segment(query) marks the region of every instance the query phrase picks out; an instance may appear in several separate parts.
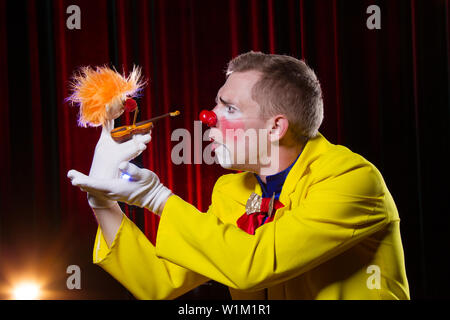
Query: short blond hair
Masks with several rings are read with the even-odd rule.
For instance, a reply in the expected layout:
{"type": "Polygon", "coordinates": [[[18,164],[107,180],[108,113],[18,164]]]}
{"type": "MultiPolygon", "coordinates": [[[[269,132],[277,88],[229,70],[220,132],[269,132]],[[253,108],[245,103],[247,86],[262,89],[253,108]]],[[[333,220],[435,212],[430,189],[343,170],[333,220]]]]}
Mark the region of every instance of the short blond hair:
{"type": "Polygon", "coordinates": [[[290,56],[284,55],[266,54],[259,52],[250,51],[236,57],[229,62],[226,72],[227,76],[233,72],[258,71],[262,73],[262,77],[254,86],[252,90],[252,98],[261,106],[261,110],[264,115],[272,116],[276,114],[282,114],[286,116],[289,122],[289,127],[293,135],[296,139],[313,138],[318,134],[318,130],[323,120],[323,102],[321,86],[313,70],[303,61],[290,56]]]}

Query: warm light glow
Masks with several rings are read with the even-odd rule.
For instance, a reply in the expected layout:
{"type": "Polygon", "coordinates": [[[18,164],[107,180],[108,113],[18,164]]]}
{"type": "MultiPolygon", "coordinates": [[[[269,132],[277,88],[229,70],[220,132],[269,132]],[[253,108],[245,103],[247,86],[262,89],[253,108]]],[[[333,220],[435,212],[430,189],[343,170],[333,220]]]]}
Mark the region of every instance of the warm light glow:
{"type": "Polygon", "coordinates": [[[29,282],[27,283],[22,283],[15,287],[13,291],[13,299],[18,300],[34,300],[38,299],[40,289],[38,285],[34,283],[29,282]]]}

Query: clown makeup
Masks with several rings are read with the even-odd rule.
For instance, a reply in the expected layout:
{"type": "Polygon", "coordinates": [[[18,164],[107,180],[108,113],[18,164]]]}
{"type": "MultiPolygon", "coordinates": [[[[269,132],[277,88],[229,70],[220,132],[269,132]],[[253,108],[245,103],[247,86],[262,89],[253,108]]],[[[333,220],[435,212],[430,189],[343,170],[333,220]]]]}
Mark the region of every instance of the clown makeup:
{"type": "Polygon", "coordinates": [[[216,107],[214,108],[217,118],[217,122],[216,127],[220,130],[223,137],[228,136],[233,133],[236,132],[236,133],[241,132],[253,127],[254,123],[264,119],[265,118],[258,117],[259,113],[259,105],[257,112],[245,112],[247,111],[245,107],[242,108],[236,104],[220,96],[216,97],[216,107]]]}
{"type": "Polygon", "coordinates": [[[222,97],[217,95],[216,100],[216,105],[220,105],[224,107],[220,108],[217,108],[215,112],[218,118],[218,120],[227,121],[237,120],[243,117],[243,114],[240,108],[234,103],[230,101],[226,100],[222,97]]]}
{"type": "Polygon", "coordinates": [[[246,170],[250,171],[259,170],[260,166],[260,150],[259,146],[261,142],[266,146],[268,141],[267,119],[261,116],[259,104],[253,100],[251,94],[253,85],[258,81],[260,74],[256,72],[246,72],[244,73],[234,73],[229,76],[226,82],[219,91],[216,98],[216,105],[213,111],[217,117],[217,122],[215,127],[211,128],[210,137],[213,142],[212,147],[216,154],[217,161],[224,167],[239,170],[246,170]]]}

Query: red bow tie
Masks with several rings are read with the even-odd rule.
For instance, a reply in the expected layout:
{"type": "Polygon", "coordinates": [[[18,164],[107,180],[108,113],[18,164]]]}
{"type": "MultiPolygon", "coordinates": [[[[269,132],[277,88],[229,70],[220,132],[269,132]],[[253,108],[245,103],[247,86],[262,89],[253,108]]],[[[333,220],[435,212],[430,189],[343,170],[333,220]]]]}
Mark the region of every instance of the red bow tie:
{"type": "Polygon", "coordinates": [[[250,214],[244,213],[237,221],[237,226],[246,232],[250,234],[254,235],[256,229],[265,223],[273,221],[275,215],[275,211],[280,208],[285,206],[278,200],[274,200],[273,207],[273,212],[269,218],[268,213],[269,209],[269,205],[271,198],[267,198],[262,198],[261,203],[260,210],[257,211],[250,214]]]}

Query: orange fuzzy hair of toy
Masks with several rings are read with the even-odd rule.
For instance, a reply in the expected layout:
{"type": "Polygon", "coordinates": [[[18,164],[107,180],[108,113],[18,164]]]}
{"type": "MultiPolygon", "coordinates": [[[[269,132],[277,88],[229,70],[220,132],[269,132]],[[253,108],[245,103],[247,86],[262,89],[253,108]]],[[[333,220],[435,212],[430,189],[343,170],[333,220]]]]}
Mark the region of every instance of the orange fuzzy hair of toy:
{"type": "Polygon", "coordinates": [[[141,79],[141,69],[135,66],[128,77],[123,76],[116,71],[105,66],[93,68],[88,67],[82,67],[78,73],[74,75],[72,85],[73,94],[66,99],[73,104],[77,104],[80,108],[78,122],[80,126],[87,127],[88,125],[95,127],[105,124],[107,120],[109,120],[106,106],[123,102],[124,98],[132,98],[137,96],[142,88],[146,84],[141,79]]]}

